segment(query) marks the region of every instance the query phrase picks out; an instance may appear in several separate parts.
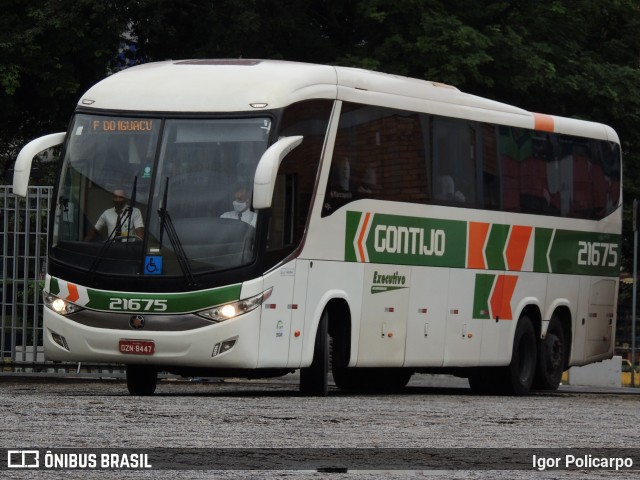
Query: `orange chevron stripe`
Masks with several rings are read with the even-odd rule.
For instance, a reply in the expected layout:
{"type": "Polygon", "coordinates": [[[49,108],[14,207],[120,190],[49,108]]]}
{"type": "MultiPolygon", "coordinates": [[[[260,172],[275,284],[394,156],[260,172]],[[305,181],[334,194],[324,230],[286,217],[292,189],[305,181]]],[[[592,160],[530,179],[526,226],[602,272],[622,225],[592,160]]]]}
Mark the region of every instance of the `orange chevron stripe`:
{"type": "Polygon", "coordinates": [[[507,245],[505,253],[508,270],[517,271],[521,271],[533,228],[528,226],[518,226],[514,225],[511,229],[511,233],[507,245]]]}
{"type": "Polygon", "coordinates": [[[554,132],[554,118],[550,115],[538,113],[532,113],[534,120],[534,130],[541,131],[554,132]]]}
{"type": "Polygon", "coordinates": [[[71,302],[75,302],[79,299],[79,295],[78,290],[76,285],[71,283],[67,283],[69,294],[65,299],[71,302]]]}
{"type": "Polygon", "coordinates": [[[496,281],[493,293],[490,300],[490,304],[492,317],[498,317],[502,320],[512,320],[513,316],[511,308],[511,300],[518,280],[518,276],[510,275],[499,275],[496,281]]]}
{"type": "Polygon", "coordinates": [[[467,263],[468,261],[467,268],[486,269],[486,266],[484,256],[484,248],[490,225],[489,223],[475,222],[469,222],[468,226],[469,232],[468,254],[467,263]]]}
{"type": "Polygon", "coordinates": [[[357,244],[358,246],[358,251],[360,255],[360,259],[361,263],[366,261],[363,244],[364,240],[364,236],[370,219],[371,214],[372,213],[368,212],[365,214],[365,218],[363,222],[362,228],[359,235],[357,244]]]}

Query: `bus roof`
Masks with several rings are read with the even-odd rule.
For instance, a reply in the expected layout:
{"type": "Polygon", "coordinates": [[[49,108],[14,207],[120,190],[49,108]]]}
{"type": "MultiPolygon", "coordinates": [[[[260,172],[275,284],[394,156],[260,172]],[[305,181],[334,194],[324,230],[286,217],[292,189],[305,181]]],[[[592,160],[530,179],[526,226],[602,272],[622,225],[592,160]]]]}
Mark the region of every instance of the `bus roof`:
{"type": "Polygon", "coordinates": [[[335,99],[487,122],[608,140],[618,143],[618,138],[614,130],[602,124],[554,116],[537,114],[509,105],[462,92],[454,87],[438,83],[354,68],[272,60],[215,59],[211,60],[181,60],[149,63],[127,69],[110,76],[90,88],[80,99],[79,105],[85,108],[116,111],[200,113],[215,112],[238,112],[280,108],[305,99],[335,99]]]}

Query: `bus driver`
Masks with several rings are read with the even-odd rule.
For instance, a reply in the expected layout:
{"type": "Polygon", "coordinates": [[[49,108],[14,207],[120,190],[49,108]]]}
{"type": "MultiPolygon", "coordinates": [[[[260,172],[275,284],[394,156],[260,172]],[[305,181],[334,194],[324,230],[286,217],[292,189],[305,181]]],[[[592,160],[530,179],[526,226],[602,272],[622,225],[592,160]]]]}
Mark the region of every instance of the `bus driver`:
{"type": "Polygon", "coordinates": [[[85,237],[85,241],[90,241],[99,235],[100,230],[106,229],[108,237],[114,237],[112,238],[135,236],[142,239],[144,232],[144,225],[139,208],[126,206],[126,200],[124,196],[124,190],[120,189],[116,189],[113,193],[113,201],[114,207],[104,211],[98,219],[94,227],[92,227],[85,237]],[[130,226],[133,226],[133,232],[129,232],[130,226]]]}
{"type": "Polygon", "coordinates": [[[248,188],[244,186],[240,186],[236,190],[234,194],[233,206],[234,210],[223,213],[220,218],[229,218],[242,220],[255,228],[256,224],[256,213],[249,208],[249,197],[250,197],[248,188]]]}

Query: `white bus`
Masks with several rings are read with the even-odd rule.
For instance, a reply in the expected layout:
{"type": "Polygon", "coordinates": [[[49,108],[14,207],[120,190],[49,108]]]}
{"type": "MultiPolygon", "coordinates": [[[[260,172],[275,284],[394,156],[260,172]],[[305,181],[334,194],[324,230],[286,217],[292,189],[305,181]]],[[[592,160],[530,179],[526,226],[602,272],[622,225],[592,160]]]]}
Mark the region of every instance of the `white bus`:
{"type": "Polygon", "coordinates": [[[153,394],[159,370],[189,376],[269,377],[300,370],[300,391],[308,395],[327,395],[329,372],[341,390],[390,390],[404,387],[413,373],[446,373],[468,378],[473,390],[523,395],[534,389],[557,389],[564,370],[613,356],[621,235],[621,158],[618,135],[606,125],[535,113],[468,94],[447,85],[351,68],[264,60],[189,60],[154,63],[133,67],[102,80],[81,97],[67,132],[45,136],[26,145],[15,162],[14,193],[25,196],[33,154],[63,143],[61,169],[55,197],[44,298],[44,350],[50,361],[125,363],[130,394],[153,394]],[[100,215],[110,209],[114,218],[120,206],[125,216],[115,227],[100,215]]]}

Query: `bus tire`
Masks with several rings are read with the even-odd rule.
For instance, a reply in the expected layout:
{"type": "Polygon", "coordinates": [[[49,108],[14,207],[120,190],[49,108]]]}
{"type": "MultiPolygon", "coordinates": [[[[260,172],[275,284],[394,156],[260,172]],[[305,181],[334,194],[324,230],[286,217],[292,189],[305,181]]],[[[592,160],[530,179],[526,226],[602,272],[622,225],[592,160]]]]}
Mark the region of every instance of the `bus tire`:
{"type": "Polygon", "coordinates": [[[338,369],[332,368],[332,374],[333,380],[335,384],[340,390],[347,391],[353,391],[358,389],[356,386],[358,381],[357,377],[354,373],[352,368],[342,368],[338,369]]]}
{"type": "Polygon", "coordinates": [[[535,377],[536,367],[537,346],[535,330],[533,326],[532,322],[528,316],[522,315],[518,321],[514,337],[511,364],[505,369],[505,380],[503,384],[505,388],[505,393],[517,396],[527,395],[530,391],[535,377]]]}
{"type": "Polygon", "coordinates": [[[300,368],[300,393],[305,396],[319,396],[324,397],[328,395],[329,352],[328,323],[328,312],[325,310],[322,315],[319,323],[314,346],[314,353],[312,362],[310,366],[305,368],[300,368]]]}
{"type": "Polygon", "coordinates": [[[550,320],[545,338],[538,340],[536,377],[534,383],[534,388],[542,390],[556,390],[560,384],[564,370],[565,358],[565,341],[563,328],[557,316],[554,314],[550,320]]]}
{"type": "Polygon", "coordinates": [[[331,336],[330,365],[333,380],[336,386],[342,390],[348,390],[353,380],[351,373],[352,369],[347,367],[349,360],[349,337],[346,333],[344,327],[336,332],[331,336]]]}
{"type": "Polygon", "coordinates": [[[140,396],[147,396],[151,395],[155,392],[157,384],[157,370],[151,367],[142,365],[126,365],[126,378],[128,391],[131,395],[140,396]]]}
{"type": "Polygon", "coordinates": [[[339,389],[348,392],[358,392],[367,391],[367,387],[370,385],[371,379],[363,370],[362,368],[342,368],[338,369],[334,368],[332,371],[334,382],[339,389]]]}

